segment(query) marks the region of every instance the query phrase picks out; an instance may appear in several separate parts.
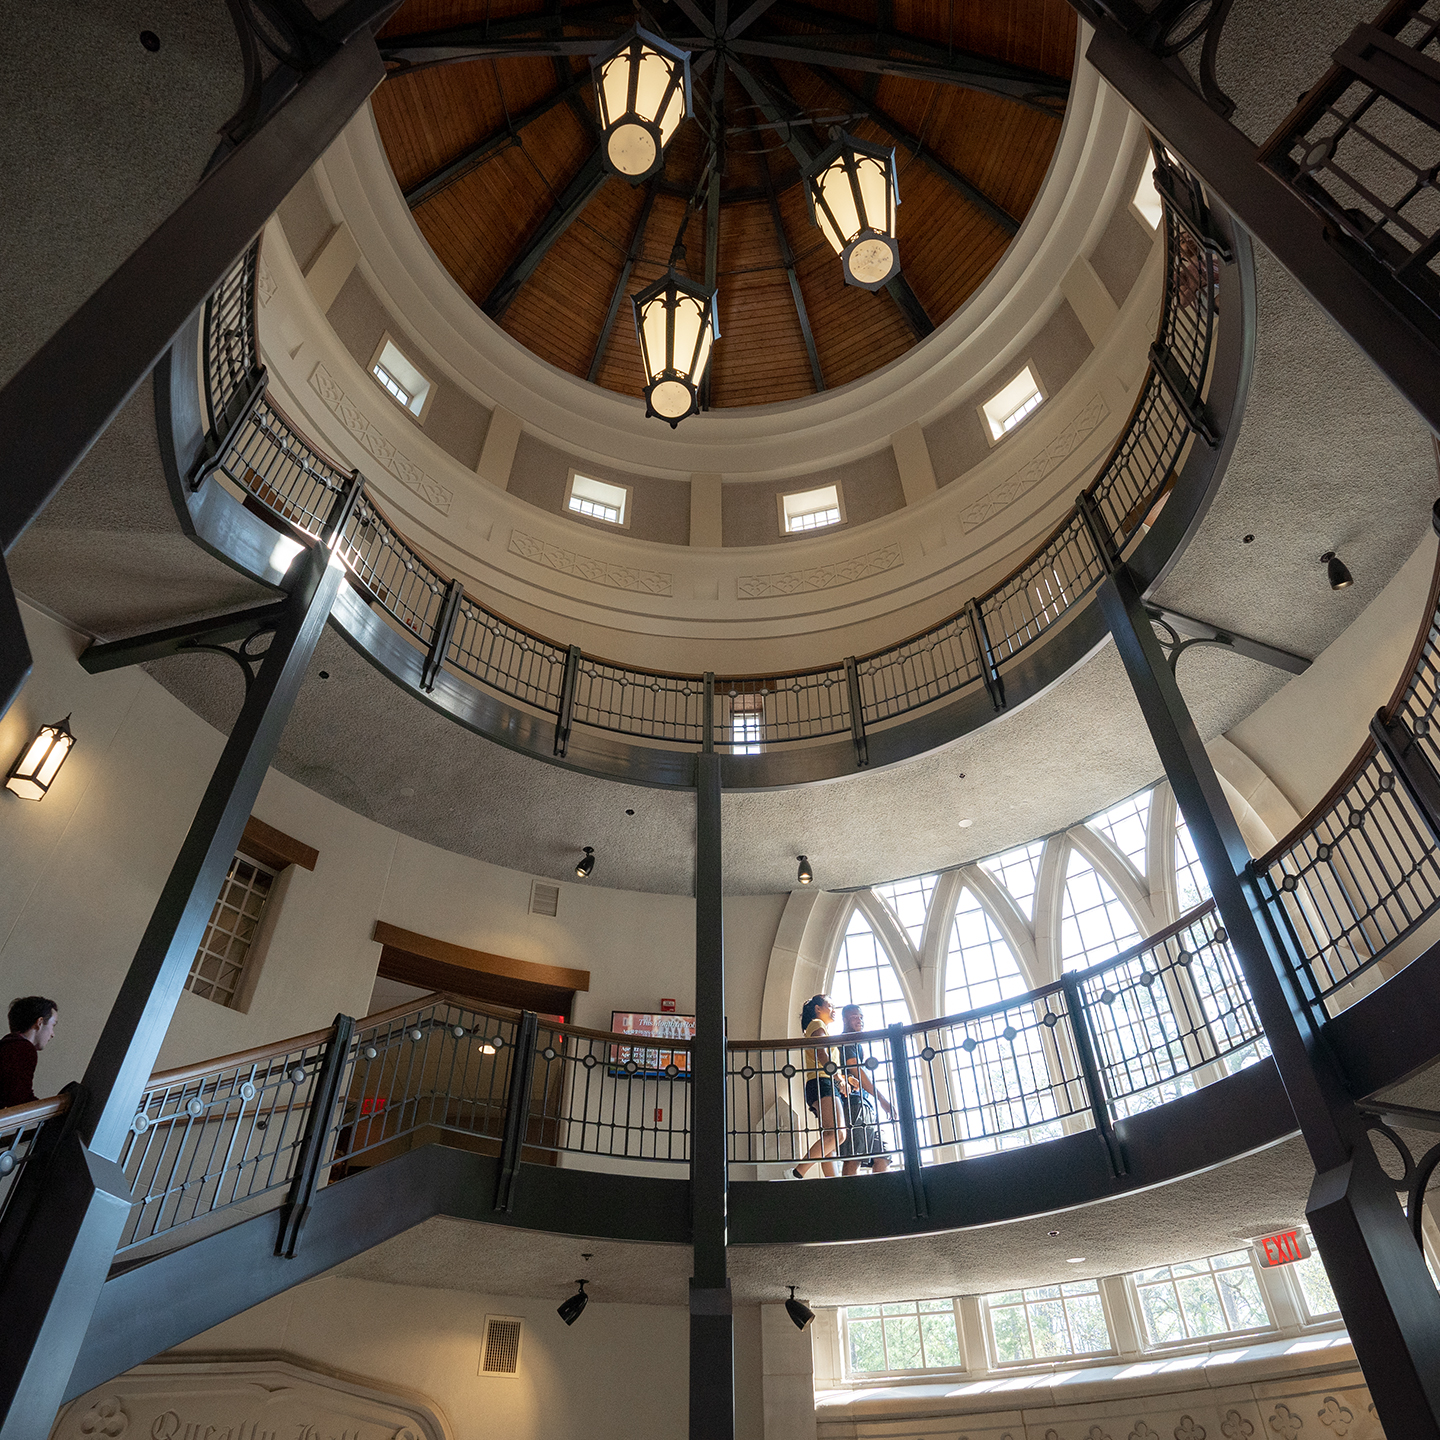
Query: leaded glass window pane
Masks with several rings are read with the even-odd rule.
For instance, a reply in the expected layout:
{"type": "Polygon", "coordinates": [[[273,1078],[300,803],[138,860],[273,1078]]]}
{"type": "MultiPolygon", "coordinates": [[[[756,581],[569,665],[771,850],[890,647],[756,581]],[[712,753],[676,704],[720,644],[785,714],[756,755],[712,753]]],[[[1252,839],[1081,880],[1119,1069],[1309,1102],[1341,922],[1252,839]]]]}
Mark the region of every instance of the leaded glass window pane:
{"type": "Polygon", "coordinates": [[[1062,902],[1061,943],[1062,968],[1066,970],[1088,967],[1111,957],[1139,941],[1141,937],[1133,917],[1108,883],[1080,851],[1072,847],[1069,854],[1062,902]]]}
{"type": "Polygon", "coordinates": [[[1142,878],[1146,872],[1146,853],[1148,825],[1153,791],[1147,790],[1120,803],[1088,822],[1090,828],[1105,835],[1133,866],[1142,878]]]}
{"type": "Polygon", "coordinates": [[[1029,988],[1021,972],[1017,957],[992,917],[968,885],[962,891],[952,920],[945,972],[944,1014],[951,1015],[984,1007],[1026,992],[1029,988]]]}
{"type": "Polygon", "coordinates": [[[1006,889],[1026,918],[1033,921],[1033,908],[1040,864],[1046,841],[1038,840],[981,861],[981,866],[1002,886],[1006,889]]]}
{"type": "Polygon", "coordinates": [[[881,1029],[892,1023],[910,1024],[912,1020],[899,980],[888,953],[861,911],[857,909],[852,914],[839,950],[829,996],[838,1011],[850,1003],[866,1009],[865,1024],[869,1030],[881,1029]]]}
{"type": "Polygon", "coordinates": [[[938,878],[934,873],[873,887],[874,893],[882,899],[895,916],[915,947],[919,947],[926,918],[938,878]]]}

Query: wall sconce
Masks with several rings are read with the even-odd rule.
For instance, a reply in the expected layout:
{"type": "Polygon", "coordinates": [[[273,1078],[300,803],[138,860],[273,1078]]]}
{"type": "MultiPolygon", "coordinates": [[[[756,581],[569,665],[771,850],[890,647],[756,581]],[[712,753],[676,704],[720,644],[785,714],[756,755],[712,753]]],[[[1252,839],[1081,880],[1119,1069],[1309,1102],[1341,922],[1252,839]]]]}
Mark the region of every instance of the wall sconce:
{"type": "Polygon", "coordinates": [[[5,787],[21,798],[38,801],[44,798],[75,742],[75,738],[69,727],[70,718],[68,714],[63,721],[43,726],[17,759],[6,777],[5,787]]]}

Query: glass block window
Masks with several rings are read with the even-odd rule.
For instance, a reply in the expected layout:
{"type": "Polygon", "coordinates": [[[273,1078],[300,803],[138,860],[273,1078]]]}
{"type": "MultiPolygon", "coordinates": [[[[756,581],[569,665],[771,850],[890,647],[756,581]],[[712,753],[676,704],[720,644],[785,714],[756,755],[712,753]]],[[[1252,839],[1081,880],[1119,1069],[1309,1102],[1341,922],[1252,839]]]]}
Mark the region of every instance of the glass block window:
{"type": "Polygon", "coordinates": [[[985,1306],[996,1364],[1004,1364],[1040,1360],[1052,1357],[1089,1355],[1110,1352],[1114,1349],[1096,1280],[1015,1290],[985,1297],[985,1306]]]}
{"type": "Polygon", "coordinates": [[[837,1011],[849,1003],[864,1007],[866,1028],[875,1031],[897,1022],[908,1025],[912,1018],[890,956],[859,909],[853,912],[837,956],[835,972],[828,992],[837,1011]]]}
{"type": "Polygon", "coordinates": [[[238,852],[232,861],[184,988],[197,995],[227,1006],[235,1004],[249,954],[274,882],[274,872],[238,852]]]}
{"type": "Polygon", "coordinates": [[[1072,847],[1069,854],[1062,902],[1061,943],[1062,968],[1066,970],[1088,967],[1111,957],[1142,939],[1133,917],[1110,886],[1081,852],[1072,847]]]}
{"type": "Polygon", "coordinates": [[[1184,915],[1211,898],[1211,889],[1184,819],[1177,814],[1177,821],[1174,850],[1177,898],[1180,914],[1184,915]]]}
{"type": "Polygon", "coordinates": [[[1132,1276],[1148,1345],[1160,1346],[1208,1336],[1269,1326],[1272,1322],[1264,1302],[1249,1251],[1243,1250],[1199,1260],[1137,1272],[1132,1276]]]}
{"type": "Polygon", "coordinates": [[[873,887],[874,893],[880,897],[895,916],[915,947],[919,947],[927,914],[939,876],[931,874],[873,887]]]}
{"type": "Polygon", "coordinates": [[[1033,909],[1040,865],[1046,841],[1039,840],[981,861],[981,866],[1010,894],[1026,918],[1033,921],[1033,909]]]}
{"type": "Polygon", "coordinates": [[[846,1353],[849,1373],[861,1375],[932,1369],[956,1369],[962,1365],[954,1301],[950,1299],[847,1307],[845,1311],[846,1353]]]}
{"type": "Polygon", "coordinates": [[[990,914],[968,886],[962,890],[951,925],[950,940],[945,967],[944,1014],[951,1015],[983,1007],[1025,992],[1029,989],[1014,952],[990,914]]]}
{"type": "Polygon", "coordinates": [[[1339,1315],[1339,1306],[1322,1260],[1311,1237],[1311,1256],[1288,1267],[1299,1289],[1306,1321],[1313,1322],[1339,1315]]]}
{"type": "Polygon", "coordinates": [[[1146,853],[1148,822],[1153,791],[1147,790],[1122,802],[1088,822],[1090,828],[1106,836],[1142,877],[1146,874],[1146,853]]]}

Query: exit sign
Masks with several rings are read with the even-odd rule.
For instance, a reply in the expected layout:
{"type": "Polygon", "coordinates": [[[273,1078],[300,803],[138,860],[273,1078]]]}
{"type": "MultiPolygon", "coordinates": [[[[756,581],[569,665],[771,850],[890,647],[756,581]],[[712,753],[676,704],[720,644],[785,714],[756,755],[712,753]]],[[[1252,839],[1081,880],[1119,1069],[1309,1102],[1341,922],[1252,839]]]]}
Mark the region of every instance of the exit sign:
{"type": "Polygon", "coordinates": [[[677,1003],[674,998],[662,998],[660,1001],[660,1013],[670,1014],[676,1013],[677,1003]]]}
{"type": "Polygon", "coordinates": [[[1261,1238],[1255,1244],[1263,1267],[1272,1268],[1308,1258],[1311,1252],[1305,1236],[1296,1228],[1261,1238]]]}

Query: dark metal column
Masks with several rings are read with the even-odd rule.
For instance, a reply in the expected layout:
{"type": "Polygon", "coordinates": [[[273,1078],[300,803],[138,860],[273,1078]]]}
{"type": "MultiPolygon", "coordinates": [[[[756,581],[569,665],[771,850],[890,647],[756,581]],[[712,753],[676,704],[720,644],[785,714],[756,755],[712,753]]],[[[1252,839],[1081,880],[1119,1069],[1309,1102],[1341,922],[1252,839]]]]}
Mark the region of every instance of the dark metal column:
{"type": "Polygon", "coordinates": [[[130,1189],[117,1160],[218,894],[343,578],[343,567],[327,547],[317,546],[297,557],[288,576],[289,605],[281,618],[101,1034],[82,1084],[86,1096],[72,1131],[44,1168],[27,1168],[20,1184],[26,1201],[10,1209],[23,1217],[22,1226],[1,1235],[0,1311],[5,1317],[5,1343],[0,1348],[0,1440],[43,1440],[47,1436],[129,1212],[130,1189]]]}
{"type": "Polygon", "coordinates": [[[727,1271],[728,1140],[726,1110],[726,1059],[720,758],[711,749],[696,757],[696,1030],[691,1059],[691,1165],[693,1272],[690,1284],[690,1345],[689,1440],[734,1440],[733,1326],[730,1284],[727,1271]]]}
{"type": "Polygon", "coordinates": [[[1239,878],[1250,857],[1130,572],[1122,566],[1099,587],[1100,602],[1141,709],[1190,832],[1317,1171],[1307,1213],[1385,1430],[1410,1440],[1440,1440],[1440,1298],[1410,1231],[1390,1180],[1382,1170],[1332,1054],[1267,921],[1264,899],[1248,890],[1239,878]]]}

